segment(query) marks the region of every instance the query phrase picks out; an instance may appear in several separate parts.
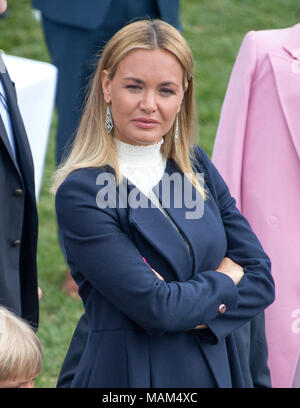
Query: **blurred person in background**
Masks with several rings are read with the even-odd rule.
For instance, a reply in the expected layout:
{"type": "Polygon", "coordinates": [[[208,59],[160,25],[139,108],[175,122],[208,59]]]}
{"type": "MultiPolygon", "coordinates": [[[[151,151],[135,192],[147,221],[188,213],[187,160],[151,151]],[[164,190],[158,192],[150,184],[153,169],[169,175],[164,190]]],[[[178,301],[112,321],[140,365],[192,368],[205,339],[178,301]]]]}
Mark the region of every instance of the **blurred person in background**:
{"type": "MultiPolygon", "coordinates": [[[[30,148],[22,119],[18,107],[15,87],[9,76],[0,53],[0,193],[0,305],[4,305],[26,320],[37,330],[39,315],[39,306],[38,301],[40,292],[38,285],[36,257],[38,232],[38,219],[35,194],[34,169],[30,148]]],[[[7,6],[6,1],[0,0],[0,12],[4,12],[7,6]]]]}
{"type": "MultiPolygon", "coordinates": [[[[132,19],[141,18],[161,18],[180,30],[179,15],[179,0],[89,0],[88,2],[80,0],[32,0],[32,6],[40,11],[42,15],[42,24],[45,38],[52,62],[58,69],[58,77],[56,101],[58,120],[56,139],[56,164],[59,164],[64,154],[67,154],[75,134],[83,108],[87,85],[93,73],[102,48],[113,35],[117,31],[132,19]]],[[[71,296],[77,296],[77,288],[69,272],[63,287],[71,296]]],[[[63,253],[65,254],[63,242],[59,233],[60,242],[63,253]]]]}
{"type": "MultiPolygon", "coordinates": [[[[237,202],[237,206],[249,221],[271,259],[273,275],[276,287],[276,300],[265,312],[267,337],[269,349],[269,363],[273,387],[300,387],[300,259],[299,255],[300,241],[300,79],[300,23],[288,28],[248,32],[244,38],[234,65],[223,104],[212,159],[214,163],[224,178],[237,202]]],[[[260,359],[255,359],[252,364],[256,365],[260,359]]]]}
{"type": "Polygon", "coordinates": [[[0,14],[4,14],[6,12],[7,8],[7,1],[5,0],[0,0],[0,14]]]}

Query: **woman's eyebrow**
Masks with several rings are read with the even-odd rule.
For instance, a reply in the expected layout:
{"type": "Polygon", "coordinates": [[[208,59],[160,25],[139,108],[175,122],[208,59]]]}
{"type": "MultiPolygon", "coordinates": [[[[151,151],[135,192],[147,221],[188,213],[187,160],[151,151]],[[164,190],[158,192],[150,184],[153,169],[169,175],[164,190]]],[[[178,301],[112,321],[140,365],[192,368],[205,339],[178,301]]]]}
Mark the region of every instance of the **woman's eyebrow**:
{"type": "Polygon", "coordinates": [[[126,80],[131,80],[138,83],[142,84],[146,83],[144,81],[138,78],[132,77],[127,77],[123,79],[126,80]]]}
{"type": "MultiPolygon", "coordinates": [[[[127,77],[123,79],[126,80],[131,80],[137,83],[141,84],[145,84],[146,83],[142,80],[138,78],[132,77],[127,77]]],[[[178,84],[174,82],[170,81],[165,81],[158,84],[161,86],[167,86],[172,85],[178,88],[178,84]]]]}
{"type": "Polygon", "coordinates": [[[163,86],[167,86],[172,85],[178,88],[178,84],[174,82],[170,81],[167,81],[163,82],[159,85],[163,86]]]}

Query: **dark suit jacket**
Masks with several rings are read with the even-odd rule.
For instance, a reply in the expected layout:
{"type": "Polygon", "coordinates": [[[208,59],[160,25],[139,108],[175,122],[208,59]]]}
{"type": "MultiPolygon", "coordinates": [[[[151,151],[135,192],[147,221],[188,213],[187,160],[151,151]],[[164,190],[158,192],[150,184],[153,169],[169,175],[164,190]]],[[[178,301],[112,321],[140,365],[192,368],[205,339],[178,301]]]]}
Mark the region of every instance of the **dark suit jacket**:
{"type": "MultiPolygon", "coordinates": [[[[32,6],[42,12],[45,17],[58,23],[74,26],[86,29],[96,29],[100,27],[113,0],[89,0],[88,2],[80,0],[32,0],[32,6]]],[[[179,0],[156,0],[162,19],[180,29],[180,25],[178,17],[179,5],[179,0]]],[[[139,0],[135,1],[137,9],[138,7],[139,0]]]]}
{"type": "Polygon", "coordinates": [[[15,139],[17,155],[17,163],[14,157],[3,122],[0,120],[0,229],[0,304],[10,308],[36,328],[38,324],[38,302],[36,258],[38,223],[35,192],[33,163],[30,149],[22,119],[17,104],[17,99],[14,85],[11,81],[7,72],[0,74],[0,78],[5,90],[15,139]]]}
{"type": "MultiPolygon", "coordinates": [[[[223,180],[202,149],[196,147],[198,171],[204,171],[209,199],[205,202],[204,215],[198,219],[186,219],[185,201],[179,209],[174,204],[174,196],[184,191],[170,192],[170,208],[165,208],[187,239],[191,252],[191,256],[182,238],[169,221],[157,208],[98,208],[95,198],[100,191],[98,175],[113,169],[108,166],[98,169],[81,169],[70,174],[60,187],[56,196],[56,209],[72,273],[79,286],[89,324],[88,340],[74,377],[71,387],[163,387],[167,378],[174,378],[174,384],[194,384],[193,379],[199,376],[201,356],[203,354],[218,387],[245,387],[245,381],[233,332],[246,324],[274,300],[274,286],[270,271],[270,261],[246,220],[239,212],[223,180]],[[225,255],[244,266],[245,275],[237,287],[231,279],[215,270],[225,255]],[[165,281],[159,280],[144,262],[142,257],[163,276],[165,281]],[[219,314],[219,305],[225,303],[228,310],[223,314],[219,314]],[[195,325],[208,324],[208,329],[194,330],[195,325]]],[[[172,160],[168,160],[165,174],[171,175],[180,171],[172,160]]],[[[162,184],[160,180],[157,186],[159,191],[162,184]]],[[[135,186],[128,186],[130,193],[135,186]]]]}

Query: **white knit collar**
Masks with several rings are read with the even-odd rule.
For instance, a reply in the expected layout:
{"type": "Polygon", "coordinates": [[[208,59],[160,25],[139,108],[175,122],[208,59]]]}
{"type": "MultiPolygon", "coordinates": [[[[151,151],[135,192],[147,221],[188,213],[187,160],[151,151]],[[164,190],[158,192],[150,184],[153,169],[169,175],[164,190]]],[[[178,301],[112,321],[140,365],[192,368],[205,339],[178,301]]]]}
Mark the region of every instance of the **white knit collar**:
{"type": "Polygon", "coordinates": [[[123,142],[116,138],[114,138],[119,162],[124,165],[131,166],[145,166],[154,165],[158,163],[162,162],[163,158],[160,148],[164,141],[163,139],[155,144],[149,145],[133,145],[123,142]]]}

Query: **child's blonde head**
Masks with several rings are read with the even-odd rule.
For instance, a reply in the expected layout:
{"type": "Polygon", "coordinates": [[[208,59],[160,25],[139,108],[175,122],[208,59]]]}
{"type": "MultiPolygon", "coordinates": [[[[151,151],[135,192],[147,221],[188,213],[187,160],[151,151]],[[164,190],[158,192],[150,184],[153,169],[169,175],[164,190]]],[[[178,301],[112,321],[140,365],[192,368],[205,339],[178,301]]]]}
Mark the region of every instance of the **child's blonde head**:
{"type": "Polygon", "coordinates": [[[20,379],[27,379],[29,380],[34,378],[41,372],[43,353],[41,343],[29,324],[5,308],[0,305],[0,381],[20,379]]]}

